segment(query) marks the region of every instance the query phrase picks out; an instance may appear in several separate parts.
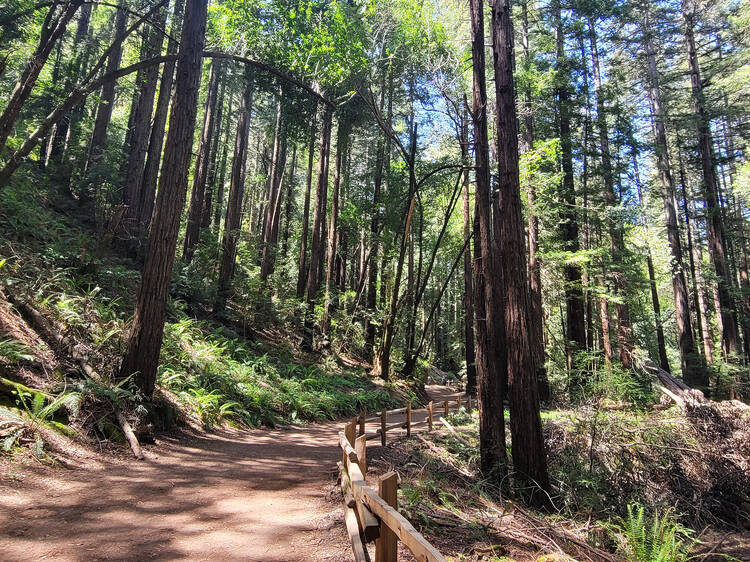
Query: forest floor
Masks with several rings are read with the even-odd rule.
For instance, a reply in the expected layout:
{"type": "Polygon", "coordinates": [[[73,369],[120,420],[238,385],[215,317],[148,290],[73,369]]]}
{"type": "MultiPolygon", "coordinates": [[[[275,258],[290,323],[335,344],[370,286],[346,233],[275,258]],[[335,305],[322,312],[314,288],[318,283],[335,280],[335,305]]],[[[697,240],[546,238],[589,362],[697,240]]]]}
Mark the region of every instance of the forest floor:
{"type": "MultiPolygon", "coordinates": [[[[134,560],[157,559],[291,561],[317,560],[340,561],[351,560],[351,548],[345,531],[340,494],[334,494],[340,421],[270,430],[223,429],[207,433],[190,429],[159,437],[157,444],[146,446],[146,461],[86,455],[82,450],[75,455],[70,468],[51,468],[37,463],[30,457],[23,465],[0,458],[0,551],[7,560],[134,560]]],[[[452,389],[440,386],[427,386],[430,397],[438,402],[452,395],[452,389]]],[[[423,420],[424,411],[414,410],[414,422],[423,420]]],[[[378,456],[378,444],[368,455],[378,456]]]]}

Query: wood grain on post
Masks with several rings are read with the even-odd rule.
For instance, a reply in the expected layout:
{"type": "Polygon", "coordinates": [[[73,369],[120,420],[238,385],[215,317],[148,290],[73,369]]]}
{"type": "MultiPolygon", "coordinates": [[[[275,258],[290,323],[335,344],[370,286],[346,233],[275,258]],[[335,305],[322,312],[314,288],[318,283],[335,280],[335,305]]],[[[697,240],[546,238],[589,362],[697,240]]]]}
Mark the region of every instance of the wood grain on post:
{"type": "Polygon", "coordinates": [[[457,406],[457,410],[460,410],[461,406],[461,396],[459,395],[456,400],[457,406]]]}
{"type": "Polygon", "coordinates": [[[354,509],[350,507],[345,507],[345,521],[347,530],[352,546],[354,558],[355,562],[370,562],[370,560],[365,546],[362,541],[357,520],[357,517],[354,509]]]}
{"type": "Polygon", "coordinates": [[[357,457],[357,461],[361,471],[364,477],[366,478],[367,472],[366,447],[366,443],[367,439],[365,435],[361,435],[355,439],[355,447],[354,447],[357,457]]]}
{"type": "MultiPolygon", "coordinates": [[[[380,537],[376,540],[376,562],[396,562],[398,558],[398,554],[397,535],[388,526],[386,521],[381,519],[380,537]]],[[[398,503],[397,499],[398,479],[396,472],[389,472],[379,478],[379,485],[378,494],[390,507],[396,510],[398,503]]]]}
{"type": "Polygon", "coordinates": [[[356,432],[357,418],[352,418],[348,424],[346,424],[344,431],[347,439],[352,446],[354,446],[355,436],[356,438],[356,432]]]}
{"type": "Polygon", "coordinates": [[[432,431],[433,427],[433,403],[434,402],[430,401],[427,406],[427,413],[428,431],[432,431]]]}
{"type": "Polygon", "coordinates": [[[406,425],[407,437],[410,437],[411,433],[411,422],[412,416],[411,403],[410,401],[407,405],[406,418],[406,425]]]}
{"type": "Polygon", "coordinates": [[[449,400],[446,399],[444,402],[444,414],[447,415],[449,414],[449,400]]]}
{"type": "Polygon", "coordinates": [[[370,542],[376,539],[380,536],[380,523],[370,509],[361,501],[362,491],[368,489],[366,483],[364,476],[359,466],[356,462],[349,462],[346,466],[353,494],[356,501],[355,506],[362,534],[366,542],[370,542]]]}
{"type": "Polygon", "coordinates": [[[386,431],[387,431],[386,427],[387,421],[387,410],[383,409],[381,413],[381,444],[384,448],[386,445],[386,431]]]}
{"type": "Polygon", "coordinates": [[[360,436],[365,434],[365,428],[366,418],[365,411],[364,409],[360,411],[359,418],[359,431],[358,435],[360,435],[360,436]]]}

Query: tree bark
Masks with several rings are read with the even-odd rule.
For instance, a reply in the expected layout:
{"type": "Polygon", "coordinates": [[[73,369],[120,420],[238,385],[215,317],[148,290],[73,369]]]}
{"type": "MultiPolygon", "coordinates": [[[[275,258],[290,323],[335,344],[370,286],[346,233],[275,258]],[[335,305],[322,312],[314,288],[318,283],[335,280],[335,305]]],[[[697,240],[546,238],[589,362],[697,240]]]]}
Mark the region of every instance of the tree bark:
{"type": "MultiPolygon", "coordinates": [[[[109,82],[103,85],[99,98],[96,117],[92,134],[87,165],[87,171],[101,159],[106,143],[107,132],[113,109],[115,94],[115,82],[109,82]]],[[[113,32],[113,42],[125,33],[127,22],[127,14],[124,5],[116,9],[113,32]]],[[[122,42],[120,42],[109,52],[105,73],[109,74],[119,68],[122,55],[122,42]]],[[[88,198],[92,198],[90,194],[86,194],[88,198]]]]}
{"type": "Polygon", "coordinates": [[[186,0],[186,10],[178,54],[176,87],[165,151],[163,169],[155,209],[150,241],[138,294],[136,308],[127,349],[120,370],[121,377],[135,375],[139,387],[145,395],[150,397],[154,390],[165,321],[167,299],[174,260],[181,213],[185,202],[192,142],[196,119],[198,94],[200,85],[202,53],[205,36],[207,13],[207,0],[186,0]]]}
{"type": "Polygon", "coordinates": [[[280,88],[278,102],[272,159],[268,183],[268,193],[263,232],[263,246],[261,258],[260,278],[264,283],[273,271],[275,266],[276,249],[278,238],[283,191],[282,186],[286,163],[287,143],[287,125],[286,118],[283,114],[282,101],[283,93],[280,88]]]}
{"type": "Polygon", "coordinates": [[[632,368],[633,338],[629,307],[625,299],[629,297],[628,284],[623,270],[624,236],[622,224],[613,213],[618,204],[618,195],[615,189],[608,133],[607,116],[600,70],[599,54],[596,37],[595,21],[589,17],[589,38],[596,95],[597,123],[599,135],[601,161],[604,184],[604,201],[609,210],[606,221],[609,235],[612,266],[611,274],[616,294],[619,298],[615,306],[617,318],[617,336],[620,362],[625,369],[632,368]]]}
{"type": "Polygon", "coordinates": [[[473,86],[472,116],[474,129],[475,155],[475,204],[474,293],[477,379],[478,390],[481,468],[486,475],[496,471],[503,476],[507,462],[505,445],[504,396],[505,364],[498,362],[497,340],[504,343],[504,315],[499,314],[493,288],[496,278],[491,243],[490,188],[489,147],[487,127],[487,102],[483,6],[481,0],[469,0],[472,40],[473,86]]]}
{"type": "MultiPolygon", "coordinates": [[[[159,71],[159,66],[153,66],[144,70],[141,76],[141,83],[137,82],[136,86],[140,93],[135,111],[132,131],[129,146],[130,152],[127,164],[123,194],[123,202],[126,206],[125,223],[125,236],[129,238],[138,236],[140,232],[140,220],[141,212],[139,207],[143,199],[144,177],[144,167],[149,148],[149,142],[159,71]]],[[[156,18],[161,27],[151,26],[146,36],[143,51],[148,58],[158,56],[162,50],[166,13],[166,6],[160,10],[156,18]]]]}
{"type": "MultiPolygon", "coordinates": [[[[530,343],[534,357],[537,373],[540,401],[548,401],[550,397],[550,390],[545,363],[544,328],[544,314],[542,300],[541,262],[538,256],[539,246],[539,221],[535,207],[536,195],[536,186],[533,179],[529,182],[527,193],[529,207],[528,212],[528,260],[530,303],[530,343]]],[[[524,130],[523,138],[524,151],[533,151],[534,137],[534,121],[532,101],[532,87],[531,80],[527,79],[524,90],[523,110],[524,130]]],[[[521,5],[522,13],[522,42],[524,70],[528,74],[532,68],[532,60],[529,43],[528,0],[523,0],[521,5]]]]}
{"type": "Polygon", "coordinates": [[[221,247],[222,252],[219,273],[217,296],[214,308],[214,313],[223,314],[229,297],[236,259],[238,235],[241,228],[242,206],[244,195],[245,171],[254,88],[254,74],[250,68],[246,66],[244,90],[241,95],[230,181],[230,186],[221,247]]]}
{"type": "MultiPolygon", "coordinates": [[[[562,22],[560,0],[555,0],[553,6],[556,32],[558,81],[557,90],[562,167],[561,200],[562,204],[561,219],[561,233],[565,250],[573,255],[580,250],[575,196],[570,117],[569,80],[568,62],[564,47],[564,30],[562,22]]],[[[563,267],[565,286],[565,299],[566,303],[568,366],[571,376],[569,385],[571,393],[575,395],[580,392],[580,388],[584,383],[581,372],[575,364],[577,353],[586,349],[585,315],[581,281],[581,267],[570,260],[563,267]]]]}
{"type": "Polygon", "coordinates": [[[222,136],[223,114],[227,76],[226,62],[220,60],[218,69],[220,88],[217,101],[216,116],[214,123],[214,128],[209,157],[206,186],[202,208],[200,229],[205,229],[209,227],[211,223],[214,193],[216,188],[217,164],[218,147],[222,136]]]}
{"type": "Polygon", "coordinates": [[[739,336],[735,313],[735,308],[731,295],[732,282],[726,254],[726,236],[718,194],[718,186],[713,151],[713,142],[709,120],[706,114],[705,101],[694,37],[694,12],[695,8],[693,0],[682,0],[682,8],[685,25],[685,34],[688,52],[688,64],[690,75],[694,117],[696,124],[702,176],[703,194],[706,206],[707,220],[708,242],[717,280],[722,328],[722,348],[725,356],[728,360],[739,352],[739,336]]]}
{"type": "MultiPolygon", "coordinates": [[[[164,136],[173,90],[175,61],[167,61],[163,66],[158,98],[151,131],[138,204],[138,227],[139,233],[147,232],[152,216],[164,140],[164,136]]],[[[167,48],[167,55],[174,55],[178,49],[178,41],[174,38],[181,25],[182,16],[184,8],[184,0],[175,0],[175,4],[170,36],[167,48]]]]}
{"type": "Polygon", "coordinates": [[[321,329],[325,339],[330,338],[331,313],[336,305],[334,294],[335,288],[335,280],[336,260],[338,252],[338,221],[342,171],[349,147],[349,137],[351,128],[346,116],[339,117],[337,133],[336,159],[334,172],[333,189],[331,200],[331,210],[327,244],[328,259],[327,263],[323,318],[321,329]]]}
{"type": "Polygon", "coordinates": [[[677,221],[674,186],[669,159],[664,110],[661,96],[660,79],[656,62],[656,51],[653,44],[649,10],[647,6],[643,13],[642,30],[644,34],[647,63],[648,91],[653,120],[655,140],[655,150],[661,187],[667,233],[671,255],[671,268],[682,372],[683,379],[690,387],[707,387],[709,382],[707,373],[696,351],[690,318],[687,285],[685,280],[682,250],[677,221]]]}
{"type": "Polygon", "coordinates": [[[194,179],[191,195],[183,249],[182,259],[188,263],[192,260],[195,246],[198,242],[203,218],[203,207],[213,136],[219,85],[220,65],[220,59],[212,59],[210,77],[205,104],[204,118],[201,138],[195,166],[194,179]]]}
{"type": "Polygon", "coordinates": [[[48,10],[44,20],[38,45],[26,64],[8,99],[0,118],[0,153],[3,151],[21,110],[31,94],[41,71],[57,42],[65,31],[68,24],[82,4],[84,0],[73,0],[63,4],[54,3],[48,10]]]}
{"type": "Polygon", "coordinates": [[[309,225],[309,216],[312,180],[312,174],[314,159],[315,139],[316,123],[314,118],[311,124],[310,135],[308,149],[308,161],[306,185],[300,239],[300,251],[298,264],[297,297],[301,299],[304,295],[307,283],[308,273],[307,252],[309,225]]]}
{"type": "Polygon", "coordinates": [[[328,185],[329,159],[332,122],[332,111],[329,105],[325,105],[322,110],[321,141],[319,152],[316,195],[310,252],[309,272],[307,277],[306,292],[306,307],[302,348],[307,351],[312,351],[314,342],[314,310],[321,284],[321,266],[324,255],[324,231],[325,227],[328,185]]]}
{"type": "MultiPolygon", "coordinates": [[[[471,250],[467,247],[463,255],[464,282],[463,291],[464,325],[464,353],[466,365],[466,393],[470,395],[476,395],[477,389],[477,378],[475,352],[472,265],[471,250]]],[[[470,212],[470,198],[469,189],[470,183],[469,126],[468,103],[465,99],[466,111],[461,126],[461,151],[464,164],[462,192],[463,206],[463,228],[464,238],[468,239],[472,232],[470,212]]]]}
{"type": "MultiPolygon", "coordinates": [[[[667,372],[671,373],[669,362],[666,352],[666,348],[659,299],[651,250],[650,245],[647,248],[647,264],[652,304],[656,329],[659,360],[661,368],[667,372]]],[[[638,195],[639,204],[641,208],[641,224],[647,232],[647,224],[643,202],[637,154],[634,150],[632,156],[634,178],[638,195]]]]}
{"type": "Polygon", "coordinates": [[[285,219],[282,237],[282,256],[287,256],[289,245],[289,236],[291,223],[293,216],[296,196],[295,191],[295,179],[297,164],[297,143],[293,143],[292,158],[292,162],[289,176],[287,182],[287,188],[285,208],[285,219]]]}
{"type": "Polygon", "coordinates": [[[498,205],[502,212],[501,228],[495,243],[499,248],[499,277],[504,284],[500,289],[506,295],[505,314],[505,332],[507,351],[507,374],[514,477],[518,490],[529,497],[529,502],[534,505],[544,505],[548,503],[549,482],[539,406],[536,368],[530,341],[531,337],[524,232],[520,193],[518,134],[513,71],[513,35],[510,0],[495,0],[492,9],[491,26],[492,30],[495,78],[498,175],[498,205]]]}

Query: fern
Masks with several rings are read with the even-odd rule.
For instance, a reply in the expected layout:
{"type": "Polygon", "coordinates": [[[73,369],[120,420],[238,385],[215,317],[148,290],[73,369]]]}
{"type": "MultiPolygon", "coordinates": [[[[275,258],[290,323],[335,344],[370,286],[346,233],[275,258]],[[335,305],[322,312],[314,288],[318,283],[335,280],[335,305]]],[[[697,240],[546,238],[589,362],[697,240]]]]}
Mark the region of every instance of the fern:
{"type": "Polygon", "coordinates": [[[5,339],[0,339],[0,357],[3,358],[12,365],[16,365],[19,361],[29,361],[33,359],[33,356],[30,348],[23,343],[17,340],[10,338],[5,339]]]}
{"type": "Polygon", "coordinates": [[[694,541],[691,536],[691,531],[680,524],[677,520],[672,509],[667,509],[661,516],[657,511],[648,517],[643,506],[631,503],[627,508],[627,517],[619,520],[618,529],[618,535],[621,545],[621,553],[629,562],[683,562],[688,560],[694,541]]]}

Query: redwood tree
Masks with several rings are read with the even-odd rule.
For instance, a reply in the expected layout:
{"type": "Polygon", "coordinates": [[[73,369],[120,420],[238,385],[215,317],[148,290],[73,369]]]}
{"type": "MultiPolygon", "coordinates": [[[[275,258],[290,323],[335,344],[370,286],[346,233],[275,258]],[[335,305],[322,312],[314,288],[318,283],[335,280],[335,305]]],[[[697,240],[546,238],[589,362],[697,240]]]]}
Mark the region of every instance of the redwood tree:
{"type": "Polygon", "coordinates": [[[177,60],[177,77],[161,176],[148,248],[127,348],[120,370],[121,377],[135,375],[139,387],[145,395],[151,396],[154,390],[165,321],[167,300],[179,229],[180,217],[184,206],[187,188],[189,165],[196,119],[198,95],[200,85],[202,53],[204,45],[207,13],[207,0],[187,0],[177,60]]]}

